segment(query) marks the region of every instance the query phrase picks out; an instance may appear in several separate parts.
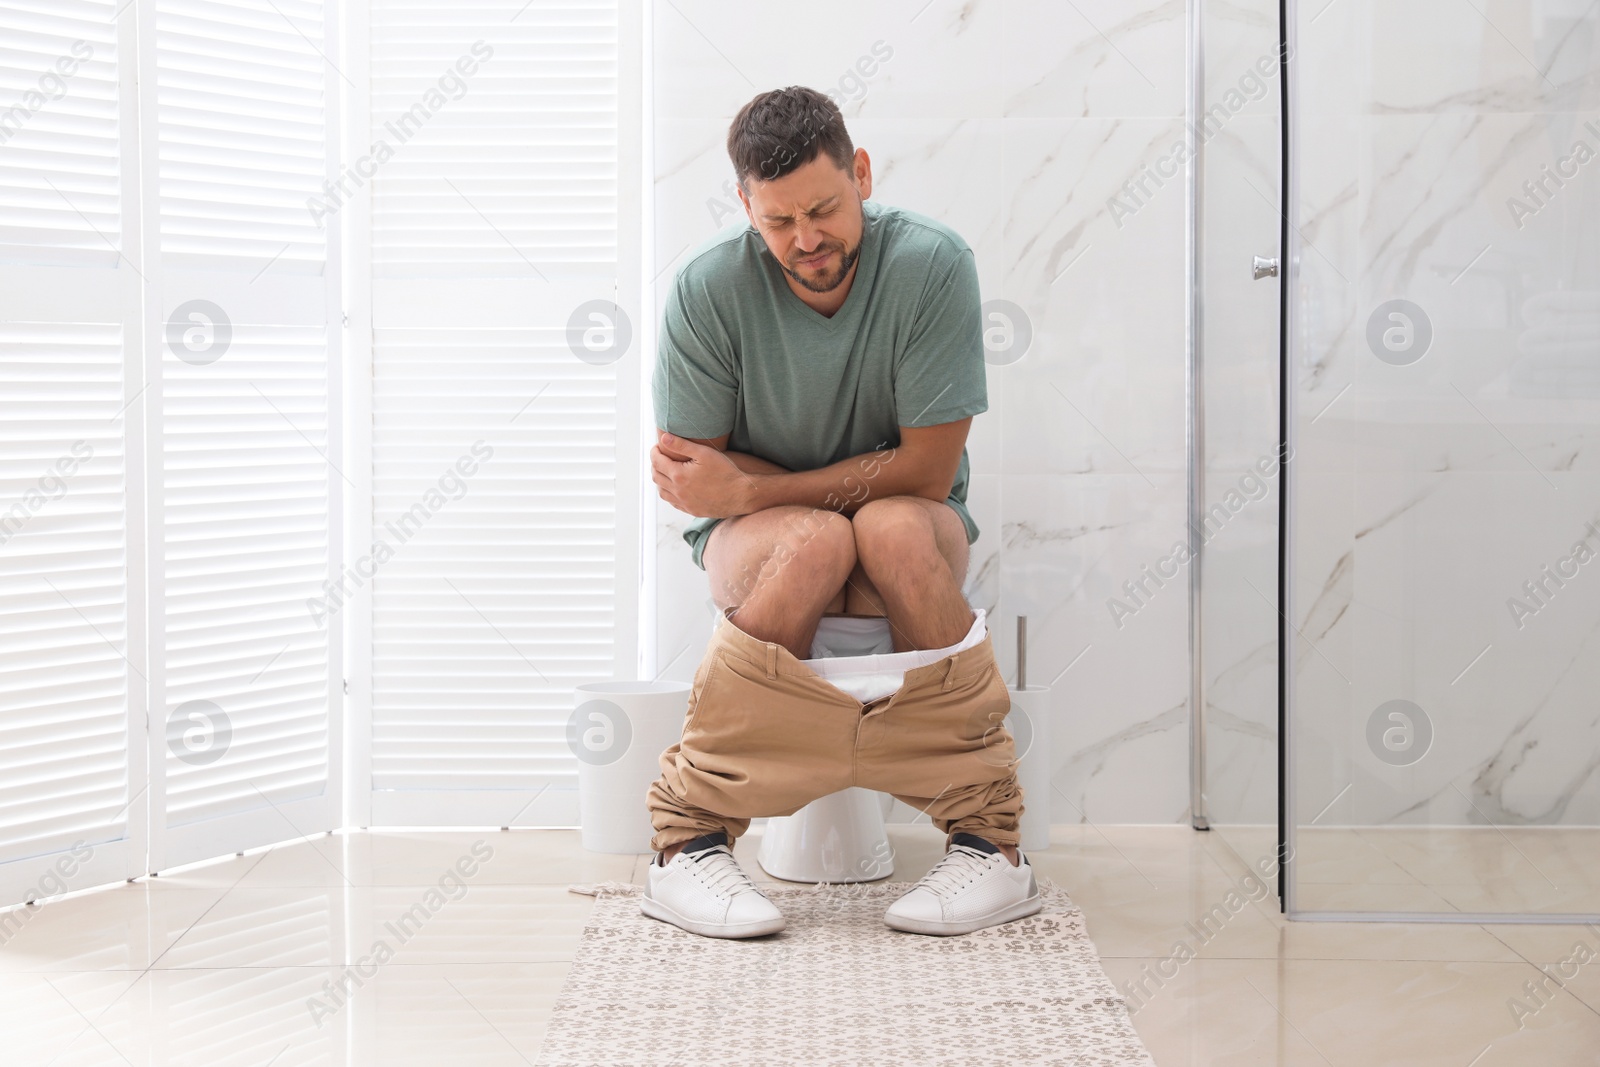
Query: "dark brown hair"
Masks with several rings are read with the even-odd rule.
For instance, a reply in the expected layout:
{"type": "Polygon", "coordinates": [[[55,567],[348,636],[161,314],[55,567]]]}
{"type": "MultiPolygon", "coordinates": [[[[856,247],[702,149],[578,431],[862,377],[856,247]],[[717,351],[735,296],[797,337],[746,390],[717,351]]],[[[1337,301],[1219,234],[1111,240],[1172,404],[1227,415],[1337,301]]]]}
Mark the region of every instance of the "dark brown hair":
{"type": "Polygon", "coordinates": [[[739,185],[748,193],[748,178],[770,182],[808,163],[824,153],[843,171],[851,169],[855,151],[838,107],[826,94],[801,86],[791,86],[757,95],[742,107],[729,128],[727,147],[739,185]]]}

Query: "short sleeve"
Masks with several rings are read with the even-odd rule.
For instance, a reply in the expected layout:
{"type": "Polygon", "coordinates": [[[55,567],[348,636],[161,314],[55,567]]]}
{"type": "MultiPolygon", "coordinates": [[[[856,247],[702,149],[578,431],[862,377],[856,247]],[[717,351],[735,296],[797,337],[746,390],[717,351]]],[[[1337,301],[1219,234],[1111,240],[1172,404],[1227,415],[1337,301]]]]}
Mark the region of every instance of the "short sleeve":
{"type": "Polygon", "coordinates": [[[980,296],[974,258],[970,249],[963,249],[948,261],[943,280],[935,279],[921,303],[906,346],[896,359],[894,386],[897,424],[907,427],[931,426],[954,421],[988,410],[980,296]]]}
{"type": "Polygon", "coordinates": [[[718,437],[733,430],[739,379],[731,343],[711,313],[686,298],[681,275],[668,295],[658,345],[658,355],[651,389],[656,427],[680,436],[701,439],[718,437]]]}

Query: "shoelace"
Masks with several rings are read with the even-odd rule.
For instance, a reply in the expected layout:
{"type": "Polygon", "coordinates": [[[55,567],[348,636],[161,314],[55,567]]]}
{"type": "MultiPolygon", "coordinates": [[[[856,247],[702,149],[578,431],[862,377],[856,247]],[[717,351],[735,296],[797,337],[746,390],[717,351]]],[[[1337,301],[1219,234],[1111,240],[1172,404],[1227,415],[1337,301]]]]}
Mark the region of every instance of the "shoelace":
{"type": "Polygon", "coordinates": [[[707,887],[714,893],[732,896],[745,891],[760,892],[754,884],[728,851],[723,846],[714,846],[712,857],[692,861],[707,887]]]}
{"type": "Polygon", "coordinates": [[[917,888],[924,888],[942,897],[946,891],[958,889],[991,867],[986,853],[961,845],[955,845],[917,884],[917,888]]]}

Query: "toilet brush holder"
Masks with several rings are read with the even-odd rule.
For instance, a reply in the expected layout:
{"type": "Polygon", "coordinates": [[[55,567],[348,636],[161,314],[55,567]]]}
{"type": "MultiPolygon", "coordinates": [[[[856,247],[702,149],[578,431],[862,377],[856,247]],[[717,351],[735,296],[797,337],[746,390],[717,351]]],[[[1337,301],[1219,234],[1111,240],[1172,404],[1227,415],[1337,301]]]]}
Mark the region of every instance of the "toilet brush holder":
{"type": "Polygon", "coordinates": [[[1051,796],[1051,746],[1050,730],[1051,692],[1049,686],[1031,686],[1027,684],[1028,649],[1027,616],[1018,614],[1016,640],[1017,684],[1010,689],[1011,709],[1006,718],[1007,729],[1013,736],[1019,761],[1016,772],[1023,794],[1024,810],[1020,824],[1021,847],[1024,851],[1048,849],[1049,843],[1051,796]]]}
{"type": "Polygon", "coordinates": [[[1051,687],[1031,685],[1009,690],[1011,709],[1004,721],[1015,742],[1019,760],[1016,771],[1024,796],[1024,810],[1021,821],[1021,847],[1023,851],[1039,851],[1049,847],[1051,796],[1051,687]]]}

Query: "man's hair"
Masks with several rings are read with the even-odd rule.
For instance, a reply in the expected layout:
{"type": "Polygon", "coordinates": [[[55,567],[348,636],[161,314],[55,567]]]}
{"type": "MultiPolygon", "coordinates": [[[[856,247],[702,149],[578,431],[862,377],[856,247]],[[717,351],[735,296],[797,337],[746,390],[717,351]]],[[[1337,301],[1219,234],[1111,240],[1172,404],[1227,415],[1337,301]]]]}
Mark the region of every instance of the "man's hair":
{"type": "Polygon", "coordinates": [[[748,179],[772,181],[808,163],[824,153],[842,170],[850,171],[855,151],[838,107],[827,95],[803,86],[791,86],[757,95],[741,108],[730,127],[727,145],[738,183],[748,193],[748,179]]]}

